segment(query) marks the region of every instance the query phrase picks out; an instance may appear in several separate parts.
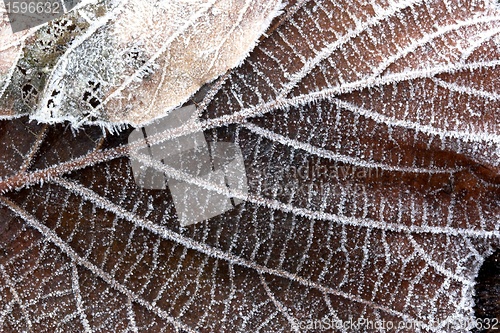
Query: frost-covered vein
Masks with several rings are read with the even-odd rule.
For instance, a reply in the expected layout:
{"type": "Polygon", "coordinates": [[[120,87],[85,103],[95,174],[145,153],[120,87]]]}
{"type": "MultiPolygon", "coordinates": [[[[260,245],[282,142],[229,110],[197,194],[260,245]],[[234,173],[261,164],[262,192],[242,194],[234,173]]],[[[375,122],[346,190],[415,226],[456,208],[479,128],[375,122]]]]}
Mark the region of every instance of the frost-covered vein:
{"type": "MultiPolygon", "coordinates": [[[[203,129],[198,122],[190,121],[181,126],[168,131],[157,134],[130,144],[126,144],[118,147],[105,150],[101,150],[93,151],[83,156],[40,170],[29,172],[19,172],[13,176],[5,178],[0,177],[0,194],[3,193],[35,184],[41,184],[55,177],[66,174],[91,166],[123,157],[128,157],[131,151],[152,145],[190,133],[203,131],[203,129]]],[[[20,157],[25,155],[20,153],[20,157]]]]}
{"type": "MultiPolygon", "coordinates": [[[[379,221],[368,219],[361,219],[311,210],[298,207],[275,200],[258,196],[254,194],[249,195],[235,190],[230,190],[225,187],[221,187],[217,184],[210,183],[205,180],[192,176],[169,167],[157,161],[152,160],[150,157],[142,154],[135,154],[134,158],[140,160],[144,165],[152,167],[159,171],[164,172],[175,178],[227,196],[232,197],[251,202],[260,206],[265,206],[272,209],[276,209],[295,214],[312,219],[316,219],[357,226],[366,227],[371,226],[381,229],[397,231],[421,233],[429,233],[457,235],[468,235],[472,237],[486,238],[493,237],[500,237],[500,231],[486,231],[470,229],[445,227],[423,226],[407,226],[394,223],[386,223],[379,221]]],[[[55,175],[50,177],[38,178],[34,181],[30,181],[30,175],[24,175],[21,180],[26,180],[26,183],[22,182],[20,183],[24,186],[45,181],[55,181],[60,182],[60,180],[55,178],[68,172],[59,172],[55,175]]],[[[16,182],[21,182],[17,178],[16,182]]],[[[108,159],[112,159],[111,155],[108,159]]],[[[3,186],[0,186],[1,191],[3,186]]]]}
{"type": "Polygon", "coordinates": [[[451,91],[476,97],[487,99],[494,101],[500,101],[500,94],[494,92],[490,92],[485,90],[473,88],[457,84],[457,83],[450,82],[437,78],[432,78],[433,82],[442,87],[451,91]]]}
{"type": "Polygon", "coordinates": [[[375,228],[383,230],[390,230],[398,232],[413,233],[427,233],[436,234],[459,235],[483,238],[496,237],[500,237],[500,232],[460,228],[428,226],[407,225],[364,218],[358,218],[350,216],[338,215],[299,207],[255,194],[249,194],[233,189],[229,189],[225,186],[221,186],[170,167],[158,161],[152,160],[151,157],[143,154],[138,154],[133,157],[137,159],[143,164],[178,180],[186,182],[223,195],[229,198],[236,198],[259,206],[263,206],[273,210],[279,210],[286,213],[290,213],[307,218],[311,220],[321,220],[335,223],[368,228],[375,228]]]}
{"type": "MultiPolygon", "coordinates": [[[[10,177],[4,178],[0,178],[0,193],[32,185],[38,183],[42,184],[52,178],[99,163],[108,161],[125,156],[128,156],[129,151],[125,145],[117,148],[103,151],[95,151],[81,157],[49,167],[44,169],[31,172],[22,172],[10,177]]],[[[136,144],[139,148],[141,143],[145,146],[147,146],[145,139],[143,142],[136,144]]]]}
{"type": "MultiPolygon", "coordinates": [[[[27,225],[35,229],[49,242],[55,245],[76,264],[86,268],[96,276],[100,278],[104,281],[111,287],[155,314],[159,317],[167,321],[177,328],[193,333],[196,332],[189,327],[182,323],[177,319],[169,315],[160,308],[141,298],[122,284],[117,281],[106,272],[102,270],[86,259],[81,257],[62,239],[52,230],[15,203],[4,197],[0,197],[0,203],[11,210],[11,211],[24,220],[27,225]]],[[[0,265],[0,272],[3,272],[3,266],[0,265]]]]}
{"type": "MultiPolygon", "coordinates": [[[[474,302],[474,301],[470,295],[474,293],[473,289],[467,286],[463,286],[461,292],[460,302],[457,304],[457,308],[464,309],[470,308],[470,304],[474,302]]],[[[449,314],[444,320],[440,321],[436,328],[449,330],[450,327],[456,326],[457,320],[457,316],[453,314],[449,314]]],[[[462,318],[467,320],[468,326],[469,331],[471,331],[478,326],[476,326],[477,318],[472,313],[468,313],[462,318]]],[[[444,289],[441,293],[448,294],[450,298],[452,297],[449,293],[449,286],[445,285],[442,289],[444,289]]],[[[455,299],[450,299],[451,302],[456,301],[455,299]]]]}
{"type": "Polygon", "coordinates": [[[129,322],[129,328],[131,332],[135,333],[139,333],[136,322],[135,317],[135,313],[134,315],[132,300],[129,298],[127,298],[127,315],[129,322]]]}
{"type": "Polygon", "coordinates": [[[276,33],[280,38],[283,43],[291,50],[293,51],[293,55],[295,56],[305,65],[308,61],[304,55],[299,52],[299,50],[294,47],[293,40],[291,41],[287,38],[286,34],[280,30],[277,30],[276,33]]]}
{"type": "Polygon", "coordinates": [[[432,259],[426,251],[415,241],[414,237],[411,234],[407,236],[415,250],[428,265],[433,268],[444,276],[451,279],[455,280],[467,286],[473,286],[475,282],[468,279],[461,275],[458,275],[450,270],[446,268],[441,264],[432,259]]]}
{"type": "MultiPolygon", "coordinates": [[[[195,282],[195,286],[194,291],[190,293],[189,299],[185,301],[182,307],[178,313],[178,317],[183,317],[185,313],[189,310],[189,306],[193,303],[198,295],[202,282],[201,283],[201,278],[204,272],[204,270],[211,256],[204,256],[203,261],[198,265],[197,270],[197,274],[194,280],[195,282]]],[[[172,311],[177,301],[186,291],[190,284],[186,283],[182,288],[178,290],[174,298],[170,300],[172,305],[171,306],[172,311]]]]}
{"type": "MultiPolygon", "coordinates": [[[[254,332],[256,333],[260,333],[268,324],[272,322],[274,318],[278,315],[278,311],[276,311],[266,316],[264,320],[260,320],[260,325],[253,329],[254,332]]],[[[282,330],[278,332],[275,333],[279,333],[284,331],[282,330]]]]}
{"type": "Polygon", "coordinates": [[[151,57],[147,62],[146,62],[137,70],[124,81],[116,90],[103,100],[103,102],[96,108],[96,112],[99,108],[100,109],[106,105],[110,100],[120,95],[123,90],[134,81],[143,73],[166,51],[173,41],[181,35],[189,28],[194,25],[199,18],[204,14],[208,12],[213,6],[217,0],[210,0],[205,4],[201,10],[192,15],[191,19],[187,21],[175,31],[151,57]]]}
{"type": "MultiPolygon", "coordinates": [[[[235,275],[234,266],[231,264],[229,264],[229,283],[230,289],[229,294],[225,303],[222,317],[221,322],[226,322],[228,317],[230,314],[230,307],[233,301],[236,296],[237,291],[235,285],[235,280],[234,282],[235,275]]],[[[217,258],[217,265],[219,261],[217,258]]],[[[212,292],[215,291],[213,287],[212,292]]],[[[215,271],[214,269],[214,273],[215,275],[215,271]]],[[[213,299],[215,298],[214,296],[213,299]]]]}
{"type": "MultiPolygon", "coordinates": [[[[171,260],[174,255],[177,263],[175,270],[166,280],[162,281],[162,285],[160,289],[159,289],[155,298],[153,301],[153,305],[161,299],[169,284],[177,278],[182,272],[182,268],[186,265],[185,261],[187,261],[186,259],[188,248],[186,247],[182,247],[182,253],[179,255],[175,253],[178,243],[174,243],[168,256],[167,260],[171,260]]],[[[165,239],[160,236],[160,238],[165,239]]]]}
{"type": "MultiPolygon", "coordinates": [[[[17,261],[28,253],[32,252],[35,249],[45,245],[44,244],[43,239],[39,239],[35,240],[31,239],[27,246],[23,247],[20,251],[16,253],[11,255],[5,263],[5,265],[15,265],[16,260],[17,261]]],[[[17,239],[22,236],[22,231],[20,231],[11,237],[13,238],[11,239],[17,239]]],[[[36,270],[39,266],[40,257],[37,257],[35,263],[34,267],[36,270]]],[[[24,278],[30,273],[28,272],[22,277],[24,278]]]]}
{"type": "MultiPolygon", "coordinates": [[[[293,214],[292,219],[289,231],[287,234],[285,239],[282,244],[280,253],[278,265],[277,267],[281,269],[282,268],[286,258],[286,253],[288,249],[288,245],[292,239],[296,228],[297,226],[297,217],[293,214]]],[[[321,273],[318,279],[318,283],[322,281],[322,278],[321,273]]],[[[331,259],[330,255],[327,259],[331,259]]],[[[330,228],[333,226],[331,225],[328,227],[330,228]]]]}
{"type": "Polygon", "coordinates": [[[295,87],[315,68],[324,60],[331,56],[334,52],[350,41],[358,36],[363,32],[396,14],[402,10],[409,7],[422,2],[422,0],[414,0],[410,1],[402,1],[398,3],[392,3],[393,6],[385,10],[375,17],[355,26],[357,27],[335,41],[325,46],[314,58],[307,61],[301,69],[301,70],[294,74],[290,75],[290,80],[283,88],[279,96],[280,97],[285,96],[295,87]]]}
{"type": "MultiPolygon", "coordinates": [[[[404,298],[405,300],[402,312],[408,311],[408,307],[412,304],[411,299],[419,296],[414,294],[415,286],[419,286],[423,277],[425,276],[429,269],[429,266],[426,262],[423,267],[419,268],[419,270],[417,274],[407,281],[408,284],[406,288],[407,289],[406,294],[404,298]]],[[[437,304],[437,296],[440,294],[438,290],[434,295],[434,296],[430,302],[432,304],[437,304]]],[[[449,279],[445,278],[443,283],[441,284],[441,288],[448,282],[449,284],[449,279]]]]}
{"type": "Polygon", "coordinates": [[[20,173],[27,171],[27,170],[31,165],[35,156],[38,152],[42,143],[43,143],[48,130],[48,126],[49,125],[45,124],[40,131],[36,136],[35,141],[31,146],[29,151],[26,155],[22,164],[19,170],[20,173]]]}
{"type": "MultiPolygon", "coordinates": [[[[66,295],[73,295],[73,290],[69,289],[52,291],[46,294],[42,293],[47,289],[51,289],[45,286],[50,286],[59,278],[65,278],[67,276],[69,267],[68,265],[64,265],[52,272],[52,274],[43,278],[38,285],[38,292],[25,302],[27,307],[32,306],[39,302],[52,297],[60,297],[66,295]]],[[[30,267],[31,270],[25,273],[25,275],[18,281],[29,281],[32,277],[32,272],[36,272],[40,267],[42,263],[40,262],[48,256],[48,252],[43,251],[51,245],[44,242],[44,249],[38,253],[36,260],[36,265],[30,267]]]]}
{"type": "MultiPolygon", "coordinates": [[[[134,227],[127,237],[127,241],[125,246],[120,256],[119,256],[109,274],[113,277],[115,276],[117,271],[118,271],[125,260],[126,256],[130,249],[133,249],[135,244],[133,239],[136,231],[136,227],[134,225],[134,227]]],[[[134,207],[134,208],[138,206],[137,202],[134,207]]],[[[125,278],[123,282],[127,282],[125,278]]]]}
{"type": "Polygon", "coordinates": [[[247,13],[249,8],[252,3],[252,1],[246,0],[244,6],[239,11],[237,19],[230,29],[223,37],[219,44],[212,50],[214,54],[210,63],[208,67],[207,71],[210,71],[213,67],[215,63],[218,59],[220,51],[223,46],[230,37],[239,26],[243,19],[244,14],[247,13]]]}
{"type": "Polygon", "coordinates": [[[478,49],[482,45],[489,40],[490,40],[494,37],[500,33],[500,28],[493,28],[495,29],[490,29],[487,31],[483,32],[478,40],[473,42],[470,47],[465,50],[462,54],[461,60],[466,61],[474,51],[478,49]]]}
{"type": "Polygon", "coordinates": [[[68,58],[73,54],[76,49],[96,33],[100,28],[104,26],[118,15],[119,12],[129,0],[121,0],[113,9],[109,11],[103,16],[94,21],[94,23],[81,35],[74,39],[65,52],[57,61],[47,80],[48,84],[44,90],[44,94],[39,105],[42,105],[42,111],[46,108],[48,101],[51,97],[53,90],[65,76],[66,70],[69,64],[68,58]]]}
{"type": "Polygon", "coordinates": [[[59,318],[59,320],[54,331],[56,333],[66,332],[67,331],[61,328],[62,327],[66,327],[66,325],[70,322],[75,321],[73,320],[77,319],[78,313],[73,311],[73,312],[70,313],[61,318],[59,318]]]}
{"type": "MultiPolygon", "coordinates": [[[[352,90],[366,88],[377,85],[389,84],[421,77],[429,77],[450,71],[469,70],[487,67],[494,67],[500,65],[500,60],[484,62],[478,62],[470,64],[460,64],[452,67],[440,66],[431,69],[408,72],[403,75],[399,74],[386,76],[370,81],[358,81],[333,88],[329,88],[319,92],[314,92],[290,98],[283,98],[238,111],[230,115],[225,115],[217,118],[205,120],[200,123],[189,122],[179,127],[150,136],[148,140],[151,145],[157,144],[184,135],[231,124],[244,122],[247,118],[259,116],[277,109],[285,110],[294,107],[298,107],[322,100],[331,100],[340,94],[352,90]]],[[[29,173],[20,173],[5,179],[0,179],[0,192],[3,192],[24,187],[45,181],[57,176],[99,163],[126,156],[132,151],[139,149],[147,145],[146,140],[142,140],[134,143],[103,151],[97,151],[55,166],[29,173]]],[[[423,126],[410,122],[392,119],[374,112],[360,109],[356,106],[343,104],[354,111],[371,117],[379,121],[388,121],[392,124],[427,132],[431,134],[447,137],[456,137],[462,139],[476,141],[488,141],[498,144],[500,140],[500,135],[484,133],[480,135],[463,131],[447,131],[428,126],[423,126]]],[[[336,103],[346,103],[337,99],[336,103]]]]}
{"type": "Polygon", "coordinates": [[[229,77],[230,76],[230,72],[228,71],[215,80],[215,82],[210,85],[210,89],[209,90],[206,94],[203,99],[200,103],[196,105],[197,109],[197,114],[199,118],[201,118],[203,113],[209,104],[220,90],[223,86],[226,81],[229,77]]]}
{"type": "MultiPolygon", "coordinates": [[[[203,112],[214,97],[220,90],[227,79],[230,75],[230,70],[216,80],[215,84],[211,86],[209,91],[203,99],[202,102],[197,105],[199,115],[203,112]]],[[[312,0],[298,0],[293,6],[289,8],[284,15],[279,16],[279,21],[265,32],[264,31],[263,35],[267,39],[272,32],[273,32],[285,22],[289,20],[295,13],[303,7],[306,3],[312,0]]],[[[283,65],[273,56],[271,52],[262,47],[261,46],[260,50],[271,59],[273,60],[283,73],[285,71],[283,65]]]]}
{"type": "MultiPolygon", "coordinates": [[[[237,22],[232,26],[229,32],[225,35],[223,39],[215,49],[215,54],[207,70],[208,71],[212,69],[216,61],[217,61],[220,50],[224,44],[237,27],[242,20],[243,16],[248,10],[251,3],[247,1],[242,9],[239,14],[237,22]]],[[[163,68],[163,72],[161,76],[160,82],[156,88],[150,103],[147,110],[151,110],[154,106],[154,104],[163,87],[163,84],[165,81],[167,73],[167,69],[171,64],[166,63],[163,68]]]]}
{"type": "MultiPolygon", "coordinates": [[[[58,298],[66,296],[70,297],[74,295],[72,289],[66,289],[62,290],[57,290],[40,296],[41,292],[41,290],[37,296],[31,299],[26,301],[25,303],[27,307],[32,306],[34,306],[41,301],[44,301],[50,298],[58,298]]],[[[62,275],[63,271],[62,273],[59,269],[58,273],[58,275],[62,275]]],[[[67,274],[67,271],[63,272],[67,274]]]]}
{"type": "MultiPolygon", "coordinates": [[[[264,73],[260,71],[257,69],[257,65],[251,60],[247,60],[247,64],[251,66],[253,70],[254,73],[263,80],[267,84],[269,89],[273,91],[273,93],[277,92],[277,90],[275,86],[272,82],[270,78],[264,73]]],[[[237,100],[242,108],[243,104],[240,97],[234,92],[233,91],[233,95],[237,100]]],[[[263,101],[260,95],[259,96],[259,101],[263,101]]]]}
{"type": "MultiPolygon", "coordinates": [[[[445,35],[453,31],[455,31],[465,27],[487,23],[496,22],[500,21],[500,16],[488,16],[484,17],[474,17],[473,19],[467,20],[454,24],[446,26],[439,26],[435,28],[438,30],[430,34],[425,35],[421,38],[412,42],[412,43],[408,45],[397,53],[385,59],[373,72],[370,76],[377,77],[392,64],[396,62],[396,61],[413,52],[418,48],[426,44],[430,43],[434,40],[440,37],[445,37],[445,35]]],[[[481,33],[485,33],[482,30],[481,33]]]]}
{"type": "Polygon", "coordinates": [[[238,328],[237,332],[240,333],[247,333],[249,330],[248,331],[247,326],[249,323],[250,319],[257,317],[260,315],[261,309],[266,307],[266,306],[271,302],[267,299],[262,302],[254,304],[250,309],[250,310],[247,315],[242,316],[242,324],[238,328]]]}
{"type": "MultiPolygon", "coordinates": [[[[144,262],[142,260],[149,250],[150,250],[147,245],[144,245],[144,246],[141,252],[136,256],[135,261],[132,265],[128,265],[127,269],[128,271],[124,277],[123,278],[123,283],[126,283],[130,277],[134,275],[134,271],[144,262]]],[[[124,257],[126,253],[123,250],[121,258],[122,257],[124,257]]]]}
{"type": "Polygon", "coordinates": [[[304,7],[305,8],[306,3],[312,1],[310,0],[298,0],[293,6],[287,9],[285,14],[281,16],[278,22],[268,31],[264,33],[264,37],[268,38],[271,33],[273,32],[285,22],[292,18],[295,13],[304,7]]]}
{"type": "MultiPolygon", "coordinates": [[[[328,287],[286,271],[279,269],[275,269],[260,265],[254,262],[196,241],[190,238],[181,235],[163,226],[157,224],[133,214],[103,197],[75,182],[60,178],[53,182],[80,196],[100,208],[110,212],[130,222],[139,227],[149,231],[165,239],[181,245],[187,249],[191,249],[212,257],[226,261],[230,264],[242,266],[254,270],[260,274],[264,275],[266,274],[281,277],[305,286],[317,289],[324,293],[331,294],[383,311],[412,322],[417,322],[425,326],[425,324],[412,317],[378,304],[339,290],[328,287]]],[[[24,212],[22,217],[26,215],[24,212]]]]}
{"type": "Polygon", "coordinates": [[[18,305],[21,310],[22,316],[24,319],[30,331],[32,327],[32,323],[28,313],[25,306],[18,293],[13,282],[7,273],[3,265],[1,263],[0,266],[0,274],[2,278],[5,282],[9,289],[13,299],[18,305]]]}
{"type": "Polygon", "coordinates": [[[6,317],[12,312],[14,304],[15,304],[15,300],[11,300],[9,303],[5,304],[5,306],[0,313],[0,327],[3,327],[6,317]]]}
{"type": "MultiPolygon", "coordinates": [[[[433,67],[386,75],[382,77],[372,77],[324,89],[320,91],[312,92],[289,98],[277,98],[274,100],[237,111],[232,114],[226,115],[216,118],[206,120],[201,122],[203,130],[206,130],[235,123],[240,123],[251,117],[261,116],[278,109],[285,110],[295,107],[304,106],[316,102],[335,99],[338,95],[345,94],[358,90],[385,85],[396,84],[400,82],[423,78],[430,78],[439,74],[469,70],[470,71],[480,68],[486,68],[500,66],[500,60],[476,62],[467,64],[439,65],[433,67]]],[[[488,142],[500,143],[500,136],[495,134],[485,133],[479,135],[465,131],[448,131],[428,126],[423,127],[417,123],[394,121],[394,124],[404,125],[407,123],[413,128],[446,137],[453,137],[469,141],[488,142]]],[[[188,134],[195,131],[193,124],[180,127],[174,130],[153,136],[148,138],[156,143],[165,141],[178,136],[177,133],[188,134]]],[[[377,113],[369,113],[377,119],[385,117],[377,113]]]]}
{"type": "Polygon", "coordinates": [[[261,274],[259,274],[260,281],[267,295],[278,310],[287,320],[289,323],[291,327],[294,332],[300,332],[298,326],[298,320],[289,313],[287,308],[278,300],[276,298],[265,280],[264,276],[261,274]]]}
{"type": "MultiPolygon", "coordinates": [[[[200,278],[202,275],[210,257],[211,256],[204,256],[202,261],[197,267],[197,274],[194,280],[196,285],[194,291],[187,293],[190,295],[189,299],[185,301],[182,307],[178,313],[179,316],[182,317],[194,300],[197,295],[198,291],[200,287],[200,278]]],[[[186,259],[188,252],[186,247],[183,248],[183,253],[180,261],[177,257],[178,264],[174,273],[169,277],[168,281],[164,281],[161,292],[156,296],[155,301],[160,299],[165,289],[164,289],[170,282],[175,281],[178,276],[182,275],[182,271],[185,267],[184,259],[186,259]]],[[[182,288],[178,289],[174,297],[170,301],[171,304],[170,309],[173,312],[177,302],[187,290],[190,285],[189,283],[184,284],[182,288]]],[[[205,232],[201,241],[202,242],[206,242],[208,234],[205,232]]]]}
{"type": "MultiPolygon", "coordinates": [[[[220,269],[219,265],[219,261],[220,260],[216,259],[214,264],[213,264],[210,284],[211,288],[210,289],[210,302],[203,313],[198,319],[196,324],[195,329],[203,328],[203,323],[207,320],[208,315],[209,317],[209,312],[213,307],[216,302],[216,298],[215,291],[217,283],[217,270],[220,269]]],[[[227,300],[224,302],[225,308],[222,313],[223,313],[222,319],[220,321],[225,323],[226,319],[226,314],[225,310],[229,307],[231,300],[227,300]]],[[[232,276],[230,272],[230,280],[229,284],[233,290],[234,289],[232,276]]],[[[230,266],[230,270],[232,269],[230,266]]]]}
{"type": "Polygon", "coordinates": [[[271,140],[293,148],[303,150],[311,154],[324,158],[354,165],[367,168],[379,169],[396,172],[419,173],[431,174],[444,173],[454,173],[461,170],[459,169],[433,169],[414,167],[401,167],[375,162],[340,154],[335,153],[330,150],[322,148],[290,138],[269,130],[248,122],[244,122],[241,126],[256,134],[267,138],[271,140]]]}
{"type": "MultiPolygon", "coordinates": [[[[384,266],[382,270],[379,272],[380,276],[385,276],[389,270],[390,269],[391,259],[391,251],[387,242],[387,235],[385,231],[385,230],[381,232],[381,240],[382,246],[384,250],[384,266]]],[[[383,279],[379,278],[375,283],[373,288],[372,295],[372,300],[376,298],[378,294],[380,289],[379,289],[383,282],[384,284],[383,279]]]]}
{"type": "MultiPolygon", "coordinates": [[[[314,242],[315,230],[314,231],[316,220],[312,220],[309,224],[309,228],[306,240],[306,245],[304,249],[302,254],[299,259],[295,269],[297,274],[301,272],[306,261],[309,256],[309,253],[314,242]]],[[[310,194],[309,193],[308,202],[309,204],[312,195],[310,194]]],[[[269,233],[272,234],[272,231],[269,233]]]]}
{"type": "Polygon", "coordinates": [[[339,107],[360,115],[362,115],[375,121],[393,127],[401,127],[434,136],[444,137],[448,137],[467,142],[482,142],[500,144],[500,135],[486,132],[474,132],[463,130],[462,131],[441,129],[433,126],[420,124],[416,122],[398,119],[386,116],[380,113],[360,107],[352,103],[340,100],[341,99],[334,99],[331,101],[339,107]]]}
{"type": "MultiPolygon", "coordinates": [[[[298,107],[324,100],[331,100],[342,94],[350,93],[356,90],[360,90],[385,85],[396,84],[400,82],[423,78],[431,78],[436,75],[444,73],[454,72],[467,70],[471,71],[475,69],[482,68],[495,67],[500,65],[500,60],[491,60],[493,61],[477,62],[467,64],[439,65],[428,68],[409,71],[402,73],[397,73],[375,78],[368,78],[328,88],[322,90],[299,95],[289,98],[277,98],[272,101],[264,103],[241,110],[229,115],[225,115],[220,117],[207,120],[202,122],[202,128],[205,130],[234,123],[239,123],[250,117],[260,116],[278,109],[285,110],[294,107],[298,107]]],[[[160,142],[173,138],[168,135],[163,135],[162,137],[158,136],[160,142]]],[[[194,130],[185,129],[181,130],[183,134],[187,134],[194,130]]]]}
{"type": "MultiPolygon", "coordinates": [[[[332,317],[334,322],[340,322],[341,320],[338,316],[337,312],[333,307],[331,303],[329,295],[325,294],[323,294],[323,296],[325,303],[327,306],[330,312],[330,317],[332,317]]],[[[343,333],[347,333],[347,331],[345,327],[341,326],[339,329],[339,331],[343,333]]]]}
{"type": "MultiPolygon", "coordinates": [[[[144,283],[138,292],[139,295],[142,295],[152,281],[152,278],[156,272],[158,268],[158,261],[159,257],[158,250],[161,242],[161,238],[159,236],[153,247],[152,260],[152,264],[148,274],[146,282],[144,283]]],[[[108,246],[107,250],[111,248],[109,247],[108,246]]]]}
{"type": "Polygon", "coordinates": [[[84,304],[80,289],[80,285],[78,273],[78,269],[75,263],[73,261],[72,265],[72,273],[71,277],[73,294],[75,298],[76,304],[77,312],[79,316],[83,327],[86,333],[92,332],[85,310],[84,304]]]}
{"type": "Polygon", "coordinates": [[[357,90],[362,90],[379,86],[396,84],[405,81],[409,81],[417,79],[431,78],[439,74],[448,73],[452,73],[462,71],[471,71],[483,68],[493,68],[500,65],[500,60],[496,59],[485,61],[479,61],[468,63],[438,64],[423,68],[409,70],[401,73],[394,73],[378,77],[371,76],[363,79],[338,85],[334,87],[325,88],[320,91],[312,92],[296,96],[292,99],[304,100],[303,104],[323,99],[327,99],[342,94],[347,94],[357,90]]]}

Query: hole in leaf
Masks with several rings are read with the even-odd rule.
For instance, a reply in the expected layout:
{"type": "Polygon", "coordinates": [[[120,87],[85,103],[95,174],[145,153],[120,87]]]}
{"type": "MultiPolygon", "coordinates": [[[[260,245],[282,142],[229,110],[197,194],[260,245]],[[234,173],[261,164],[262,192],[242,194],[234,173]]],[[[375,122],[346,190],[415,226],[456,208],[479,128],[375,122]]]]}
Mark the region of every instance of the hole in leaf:
{"type": "Polygon", "coordinates": [[[84,101],[88,102],[91,96],[91,93],[87,91],[85,91],[83,95],[83,101],[84,101]]]}
{"type": "Polygon", "coordinates": [[[30,84],[25,84],[22,88],[22,97],[25,102],[35,98],[38,93],[38,92],[35,87],[30,84]]]}
{"type": "Polygon", "coordinates": [[[94,108],[97,108],[101,103],[97,98],[93,97],[89,100],[89,104],[94,108]]]}

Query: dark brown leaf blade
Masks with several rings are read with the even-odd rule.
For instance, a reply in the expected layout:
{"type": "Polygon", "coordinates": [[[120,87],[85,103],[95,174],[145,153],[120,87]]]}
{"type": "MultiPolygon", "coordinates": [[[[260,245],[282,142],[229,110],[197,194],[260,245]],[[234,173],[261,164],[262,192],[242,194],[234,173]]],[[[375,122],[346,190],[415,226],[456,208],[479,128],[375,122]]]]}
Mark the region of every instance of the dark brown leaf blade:
{"type": "MultiPolygon", "coordinates": [[[[285,9],[285,16],[243,64],[209,89],[202,121],[208,141],[234,141],[240,146],[244,157],[250,193],[245,203],[208,221],[185,228],[179,227],[170,191],[140,189],[135,183],[127,154],[127,132],[103,137],[99,128],[87,127],[75,133],[63,125],[43,127],[23,120],[2,122],[0,200],[0,326],[6,333],[27,330],[39,332],[306,332],[311,321],[356,321],[360,318],[409,325],[394,332],[467,332],[457,321],[473,318],[474,282],[484,258],[498,248],[500,236],[498,219],[500,212],[498,63],[500,58],[497,40],[500,16],[489,1],[440,1],[391,3],[309,2],[285,9]]],[[[189,126],[159,134],[153,141],[167,139],[190,132],[189,126]]],[[[323,331],[369,332],[378,330],[363,326],[323,331]]],[[[190,182],[219,190],[216,185],[188,176],[190,182]]],[[[173,171],[157,163],[157,169],[175,178],[173,171]]]]}

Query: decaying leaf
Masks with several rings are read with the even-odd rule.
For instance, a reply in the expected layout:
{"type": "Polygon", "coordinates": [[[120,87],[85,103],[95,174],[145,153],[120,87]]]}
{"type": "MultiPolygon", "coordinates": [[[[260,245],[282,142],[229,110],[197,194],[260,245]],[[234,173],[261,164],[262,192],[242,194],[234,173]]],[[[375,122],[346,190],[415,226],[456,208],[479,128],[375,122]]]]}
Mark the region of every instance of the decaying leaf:
{"type": "MultiPolygon", "coordinates": [[[[175,0],[116,0],[112,1],[94,1],[40,28],[21,50],[21,39],[15,35],[6,37],[20,41],[0,54],[16,60],[11,68],[7,68],[9,75],[3,76],[2,85],[8,85],[2,95],[1,112],[4,116],[29,114],[31,118],[48,123],[70,121],[76,127],[86,124],[98,123],[107,127],[123,124],[140,125],[165,115],[170,110],[182,104],[204,84],[211,81],[242,62],[282,7],[279,0],[264,1],[234,0],[197,0],[193,1],[175,0]]],[[[5,22],[2,31],[9,31],[5,22]]]]}
{"type": "MultiPolygon", "coordinates": [[[[24,31],[17,34],[13,34],[9,25],[8,15],[3,6],[3,2],[0,5],[0,78],[0,96],[4,99],[4,93],[8,86],[9,77],[12,76],[15,70],[15,66],[20,56],[24,41],[29,36],[30,31],[24,31]]],[[[2,118],[14,116],[15,114],[14,110],[11,109],[2,111],[2,118]]]]}
{"type": "MultiPolygon", "coordinates": [[[[477,274],[486,257],[500,248],[500,141],[499,120],[500,12],[495,2],[483,0],[374,1],[310,1],[290,1],[243,64],[206,88],[206,95],[192,97],[201,119],[156,132],[144,141],[127,143],[131,128],[106,137],[98,126],[84,126],[75,134],[65,124],[47,125],[33,123],[26,117],[0,123],[0,327],[3,332],[374,332],[393,326],[392,332],[470,332],[475,321],[474,294],[477,274]],[[201,131],[207,143],[230,142],[240,148],[246,171],[248,193],[242,193],[181,171],[141,153],[143,149],[201,131]],[[181,227],[170,189],[147,189],[137,185],[131,165],[136,162],[195,186],[246,202],[202,223],[181,227]]],[[[89,29],[83,21],[72,30],[89,29]]]]}

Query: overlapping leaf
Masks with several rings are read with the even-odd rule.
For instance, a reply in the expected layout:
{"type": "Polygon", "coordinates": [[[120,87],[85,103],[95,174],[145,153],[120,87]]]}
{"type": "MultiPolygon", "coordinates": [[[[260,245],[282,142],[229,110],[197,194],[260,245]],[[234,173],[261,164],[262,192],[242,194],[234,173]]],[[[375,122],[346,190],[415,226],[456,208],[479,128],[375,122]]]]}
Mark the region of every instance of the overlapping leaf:
{"type": "MultiPolygon", "coordinates": [[[[141,125],[163,116],[169,111],[183,103],[204,84],[213,80],[228,70],[238,65],[254,46],[256,41],[267,28],[281,8],[280,0],[262,1],[230,1],[226,0],[190,1],[123,0],[119,1],[83,1],[71,12],[43,27],[19,34],[12,34],[7,19],[0,23],[0,32],[7,40],[5,48],[6,64],[16,65],[7,71],[0,67],[0,83],[3,87],[0,96],[4,97],[0,107],[0,116],[6,116],[29,114],[30,118],[52,123],[70,121],[74,127],[96,123],[110,128],[124,124],[141,125]]],[[[0,5],[0,12],[5,18],[5,8],[0,5]]]]}
{"type": "MultiPolygon", "coordinates": [[[[250,191],[246,203],[207,222],[180,229],[169,192],[139,189],[133,181],[126,147],[127,132],[103,137],[100,129],[89,127],[74,133],[66,126],[35,125],[23,119],[2,123],[1,205],[2,209],[0,267],[1,292],[0,321],[3,331],[148,332],[273,332],[310,331],[306,325],[314,320],[347,321],[360,318],[412,325],[398,331],[468,331],[455,326],[458,320],[473,318],[473,283],[482,262],[498,245],[500,236],[499,119],[498,75],[500,13],[492,1],[413,1],[393,2],[310,1],[290,3],[245,63],[210,86],[204,100],[196,100],[208,140],[235,141],[243,151],[250,191]]],[[[169,175],[221,192],[228,190],[181,173],[144,156],[142,161],[169,175]]],[[[193,131],[192,123],[150,138],[153,143],[193,131]]],[[[365,326],[325,331],[374,331],[365,326]]]]}

